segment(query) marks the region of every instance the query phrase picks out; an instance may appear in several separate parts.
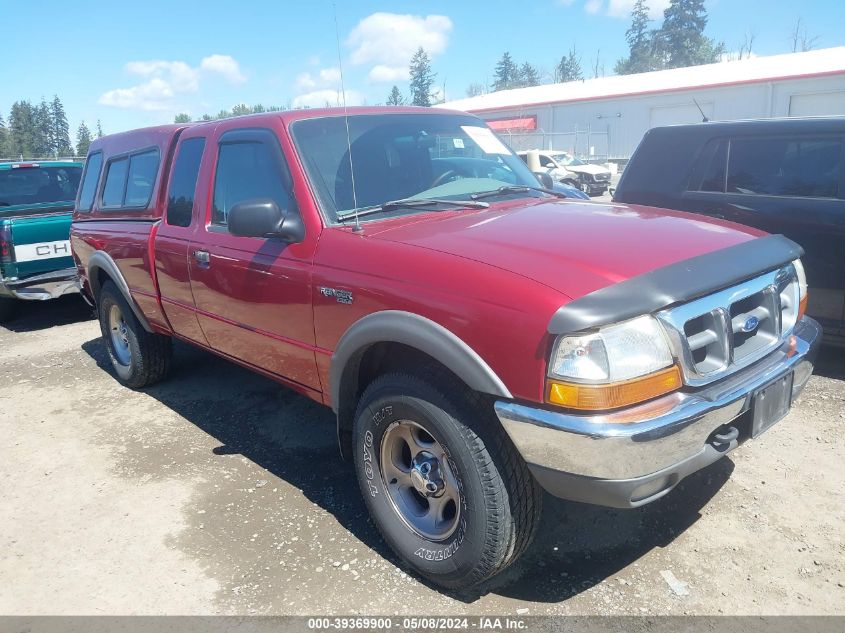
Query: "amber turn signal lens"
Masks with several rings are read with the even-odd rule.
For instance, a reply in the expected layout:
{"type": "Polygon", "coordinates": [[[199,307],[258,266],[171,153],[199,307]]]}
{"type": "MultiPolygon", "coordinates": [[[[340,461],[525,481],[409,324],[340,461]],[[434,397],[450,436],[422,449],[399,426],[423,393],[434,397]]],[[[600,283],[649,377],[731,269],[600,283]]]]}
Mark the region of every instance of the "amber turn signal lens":
{"type": "Polygon", "coordinates": [[[547,402],[572,409],[597,411],[614,409],[642,402],[678,389],[683,385],[679,368],[674,365],[668,368],[640,378],[614,384],[600,385],[575,384],[549,380],[547,402]]]}
{"type": "Polygon", "coordinates": [[[808,303],[808,293],[805,293],[804,297],[800,299],[798,315],[798,321],[805,315],[808,303]]]}

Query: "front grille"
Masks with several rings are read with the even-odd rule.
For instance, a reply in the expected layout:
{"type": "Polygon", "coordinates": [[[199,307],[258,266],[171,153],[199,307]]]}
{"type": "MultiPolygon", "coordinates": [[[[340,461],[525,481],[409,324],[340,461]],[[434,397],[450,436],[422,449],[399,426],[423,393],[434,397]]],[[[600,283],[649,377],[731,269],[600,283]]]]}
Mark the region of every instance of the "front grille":
{"type": "Polygon", "coordinates": [[[674,354],[680,360],[686,383],[695,386],[705,384],[729,374],[757,360],[778,346],[791,332],[796,322],[799,303],[799,285],[794,267],[790,264],[782,269],[760,276],[719,292],[661,312],[656,315],[664,325],[672,344],[674,354]]]}

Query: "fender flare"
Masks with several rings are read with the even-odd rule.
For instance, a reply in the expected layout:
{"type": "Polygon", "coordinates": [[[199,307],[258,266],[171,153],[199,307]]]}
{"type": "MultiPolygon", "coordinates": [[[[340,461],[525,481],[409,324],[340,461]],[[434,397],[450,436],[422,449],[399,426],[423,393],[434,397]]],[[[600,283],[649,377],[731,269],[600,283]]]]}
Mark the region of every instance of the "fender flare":
{"type": "Polygon", "coordinates": [[[386,310],[367,315],[350,326],[340,339],[331,359],[330,380],[331,403],[334,411],[339,412],[341,397],[341,389],[345,371],[350,361],[372,344],[389,342],[407,345],[429,355],[447,368],[474,390],[512,400],[512,395],[502,381],[482,358],[462,340],[448,329],[431,320],[416,314],[404,311],[386,310]]]}
{"type": "Polygon", "coordinates": [[[114,260],[105,251],[96,251],[89,259],[86,272],[95,303],[97,303],[100,290],[100,285],[96,274],[97,270],[103,270],[108,277],[114,282],[143,328],[150,333],[154,332],[149,323],[133,299],[128,285],[114,260]]]}

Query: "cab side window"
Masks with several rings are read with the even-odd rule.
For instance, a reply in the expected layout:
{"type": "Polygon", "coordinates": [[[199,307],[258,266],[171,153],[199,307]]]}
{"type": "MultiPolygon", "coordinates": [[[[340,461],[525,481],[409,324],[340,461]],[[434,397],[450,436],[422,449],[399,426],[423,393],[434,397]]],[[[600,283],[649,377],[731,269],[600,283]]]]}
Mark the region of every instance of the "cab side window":
{"type": "Polygon", "coordinates": [[[713,139],[708,142],[703,149],[696,163],[691,176],[688,190],[692,191],[713,192],[724,192],[727,163],[727,154],[728,142],[724,139],[713,139]]]}
{"type": "Polygon", "coordinates": [[[205,137],[189,138],[182,142],[173,167],[167,205],[166,218],[167,223],[172,226],[188,227],[191,223],[195,193],[199,170],[205,143],[205,137]]]}
{"type": "Polygon", "coordinates": [[[755,139],[735,139],[731,140],[727,182],[727,192],[732,193],[791,197],[838,198],[842,166],[843,142],[838,138],[759,138],[755,139]]]}
{"type": "Polygon", "coordinates": [[[238,203],[250,200],[267,199],[274,201],[280,209],[293,209],[290,193],[290,176],[278,142],[271,132],[263,130],[237,130],[232,132],[229,141],[225,134],[220,141],[215,178],[211,225],[226,226],[229,210],[238,203]]]}

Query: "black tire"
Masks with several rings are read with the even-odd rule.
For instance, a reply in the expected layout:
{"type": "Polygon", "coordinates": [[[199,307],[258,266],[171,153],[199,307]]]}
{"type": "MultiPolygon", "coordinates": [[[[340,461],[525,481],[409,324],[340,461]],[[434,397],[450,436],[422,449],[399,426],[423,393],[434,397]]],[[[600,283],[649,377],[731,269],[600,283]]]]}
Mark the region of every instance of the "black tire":
{"type": "Polygon", "coordinates": [[[112,366],[119,382],[128,387],[136,389],[148,386],[165,378],[169,370],[172,353],[172,346],[170,337],[148,332],[143,328],[125,299],[113,282],[108,281],[103,284],[98,297],[98,314],[102,335],[108,351],[112,366]],[[121,320],[121,342],[116,344],[109,318],[116,310],[121,320]]]}
{"type": "Polygon", "coordinates": [[[18,300],[6,297],[0,297],[0,323],[5,323],[12,320],[17,315],[18,300]]]}
{"type": "MultiPolygon", "coordinates": [[[[364,392],[357,408],[353,433],[355,470],[366,505],[385,540],[394,551],[418,573],[438,585],[450,589],[468,589],[501,572],[521,555],[533,538],[541,512],[541,490],[494,415],[489,402],[448,377],[434,373],[422,379],[412,375],[390,374],[376,379],[364,392]],[[423,429],[444,452],[446,462],[460,492],[460,509],[453,533],[442,539],[425,538],[404,519],[383,475],[382,450],[385,435],[408,421],[423,429]]],[[[412,495],[420,493],[406,488],[412,495]]]]}

